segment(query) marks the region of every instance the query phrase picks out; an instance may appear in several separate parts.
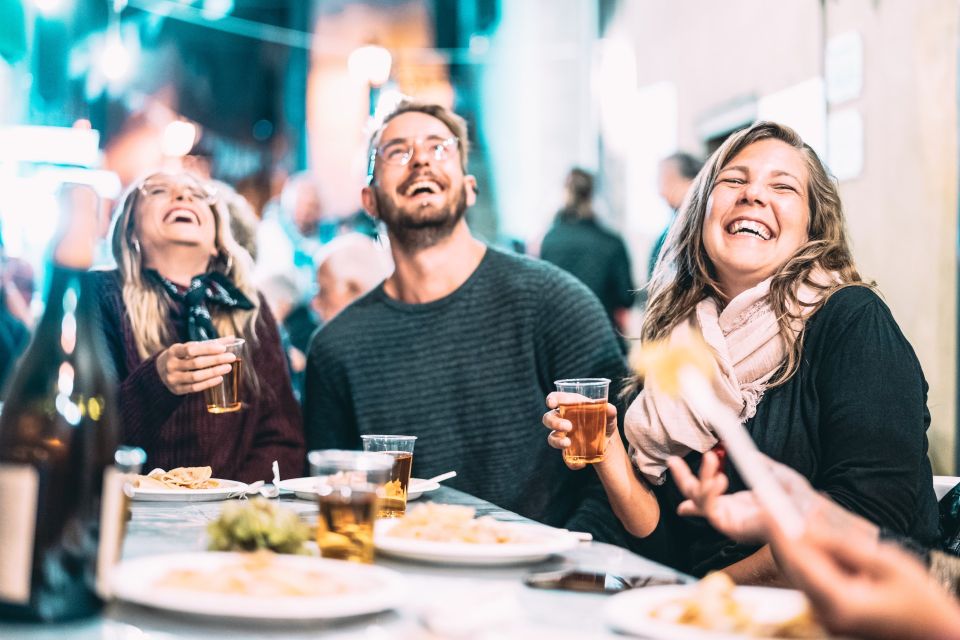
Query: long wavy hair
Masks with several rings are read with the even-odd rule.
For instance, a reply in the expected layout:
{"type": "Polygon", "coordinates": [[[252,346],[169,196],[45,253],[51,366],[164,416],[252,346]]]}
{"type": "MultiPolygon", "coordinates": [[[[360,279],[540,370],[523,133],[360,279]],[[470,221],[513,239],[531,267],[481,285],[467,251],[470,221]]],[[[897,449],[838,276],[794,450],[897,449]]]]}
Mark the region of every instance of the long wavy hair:
{"type": "MultiPolygon", "coordinates": [[[[165,174],[155,173],[134,182],[125,193],[118,206],[112,229],[112,250],[122,281],[122,296],[140,358],[146,359],[167,348],[178,339],[170,334],[169,325],[170,308],[166,292],[145,277],[145,263],[136,229],[136,218],[143,200],[141,187],[148,179],[165,174]]],[[[221,336],[235,335],[255,344],[257,340],[255,327],[259,313],[259,296],[251,278],[252,258],[234,239],[230,229],[229,214],[225,204],[217,200],[210,206],[215,223],[215,241],[217,256],[211,260],[208,269],[218,271],[230,279],[254,304],[253,310],[224,310],[214,306],[210,310],[214,325],[221,336]]],[[[242,371],[245,382],[256,388],[258,384],[253,366],[245,366],[242,371]]],[[[191,174],[201,188],[210,193],[210,187],[191,174]]]]}
{"type": "Polygon", "coordinates": [[[770,288],[770,302],[777,316],[781,335],[786,343],[787,359],[780,371],[771,381],[771,386],[782,384],[792,376],[799,364],[803,341],[803,330],[797,335],[791,327],[818,310],[835,291],[850,285],[874,286],[862,281],[849,248],[842,206],[836,183],[812,148],[791,128],[773,122],[761,121],[731,135],[708,159],[694,181],[669,232],[649,285],[650,300],[642,327],[641,340],[649,341],[665,338],[673,328],[690,317],[699,301],[711,295],[724,304],[728,302],[716,278],[716,271],[707,254],[703,241],[703,230],[712,192],[719,173],[745,148],[761,140],[774,139],[790,145],[803,156],[808,170],[807,194],[810,208],[808,238],[773,275],[770,288]],[[802,283],[821,293],[816,302],[807,305],[798,301],[798,287],[802,283]],[[817,268],[838,274],[838,282],[823,283],[814,281],[810,275],[817,268]]]}

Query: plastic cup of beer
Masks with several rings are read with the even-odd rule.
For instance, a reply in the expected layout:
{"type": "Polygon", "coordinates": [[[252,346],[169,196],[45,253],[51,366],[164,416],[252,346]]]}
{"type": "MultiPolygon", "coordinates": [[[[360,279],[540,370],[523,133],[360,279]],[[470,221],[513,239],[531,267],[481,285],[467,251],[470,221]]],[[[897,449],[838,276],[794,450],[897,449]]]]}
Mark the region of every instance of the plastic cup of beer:
{"type": "Polygon", "coordinates": [[[226,352],[235,354],[236,359],[231,365],[231,371],[224,375],[221,383],[204,391],[205,400],[208,412],[218,414],[239,411],[242,407],[241,396],[243,356],[243,351],[245,340],[240,338],[233,338],[229,339],[217,339],[217,341],[225,346],[226,352]]]}
{"type": "Polygon", "coordinates": [[[393,467],[393,459],[389,455],[357,451],[333,450],[321,450],[308,453],[311,476],[315,477],[319,511],[317,529],[317,543],[322,557],[364,563],[372,563],[374,558],[373,534],[376,517],[384,486],[393,467]]]}
{"type": "Polygon", "coordinates": [[[417,436],[399,435],[362,435],[363,449],[369,452],[381,452],[389,455],[394,460],[390,476],[385,488],[385,496],[381,503],[378,518],[395,518],[402,517],[405,513],[408,489],[411,474],[414,446],[417,436]]]}
{"type": "Polygon", "coordinates": [[[567,434],[572,444],[563,450],[563,459],[569,463],[592,464],[602,461],[604,457],[606,444],[606,407],[610,380],[605,378],[579,378],[554,381],[557,389],[564,394],[558,407],[558,415],[572,423],[572,431],[567,434]]]}

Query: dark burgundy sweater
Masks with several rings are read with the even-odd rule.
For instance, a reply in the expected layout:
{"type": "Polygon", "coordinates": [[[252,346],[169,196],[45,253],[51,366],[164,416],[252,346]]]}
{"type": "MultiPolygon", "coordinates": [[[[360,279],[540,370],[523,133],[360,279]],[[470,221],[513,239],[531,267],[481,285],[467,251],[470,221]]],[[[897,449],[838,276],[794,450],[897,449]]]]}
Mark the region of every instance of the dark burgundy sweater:
{"type": "MultiPolygon", "coordinates": [[[[179,396],[170,392],[160,379],[156,364],[156,355],[144,361],[138,355],[129,318],[123,303],[119,274],[115,270],[95,273],[100,303],[102,328],[120,380],[118,397],[123,444],[142,447],[147,453],[147,470],[158,467],[169,469],[180,466],[211,466],[215,477],[249,482],[272,479],[271,462],[277,459],[283,477],[301,476],[305,466],[305,449],[301,413],[293,395],[276,323],[261,295],[256,344],[248,339],[245,366],[255,366],[259,380],[260,391],[255,395],[245,388],[242,393],[243,409],[235,413],[208,414],[202,392],[179,396]]],[[[181,304],[164,296],[170,306],[170,329],[180,342],[186,342],[184,309],[181,304]]]]}

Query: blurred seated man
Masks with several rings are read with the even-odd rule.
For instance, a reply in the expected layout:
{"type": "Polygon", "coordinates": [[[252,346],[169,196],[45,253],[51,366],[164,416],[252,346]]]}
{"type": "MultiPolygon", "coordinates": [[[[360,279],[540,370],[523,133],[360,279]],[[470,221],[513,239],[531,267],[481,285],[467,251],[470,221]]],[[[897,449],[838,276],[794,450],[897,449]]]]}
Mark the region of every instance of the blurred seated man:
{"type": "Polygon", "coordinates": [[[391,113],[370,141],[368,184],[361,193],[365,209],[387,227],[395,269],[384,282],[348,306],[320,329],[310,344],[304,397],[305,427],[310,448],[360,449],[362,434],[405,434],[418,436],[413,463],[414,476],[428,477],[454,469],[459,475],[449,484],[514,512],[548,524],[593,533],[597,540],[627,542],[594,473],[572,473],[537,433],[543,396],[553,388],[553,380],[571,377],[607,377],[614,381],[613,398],[628,370],[607,316],[594,295],[571,275],[550,264],[490,247],[472,235],[464,215],[476,198],[476,179],[467,173],[468,139],[465,121],[442,106],[405,101],[391,113]]]}
{"type": "Polygon", "coordinates": [[[306,366],[306,354],[294,345],[285,324],[291,313],[301,305],[298,301],[299,294],[295,285],[288,276],[281,274],[276,274],[258,283],[258,288],[266,301],[278,324],[281,346],[287,362],[294,394],[299,402],[302,398],[302,393],[304,373],[306,366]]]}
{"type": "Polygon", "coordinates": [[[3,398],[4,386],[9,375],[13,370],[17,360],[25,349],[30,339],[30,331],[25,323],[16,315],[12,313],[7,302],[11,296],[20,296],[15,292],[11,292],[7,284],[3,283],[0,287],[0,402],[3,398]]]}
{"type": "Polygon", "coordinates": [[[292,280],[297,290],[297,301],[283,322],[292,345],[305,353],[311,335],[319,324],[310,306],[315,290],[316,259],[324,243],[332,239],[333,235],[325,236],[321,228],[323,212],[318,185],[311,174],[302,172],[290,176],[283,187],[278,207],[274,207],[266,213],[257,230],[256,243],[258,253],[255,272],[257,281],[262,282],[276,275],[282,275],[292,280]]]}
{"type": "Polygon", "coordinates": [[[229,217],[230,227],[237,244],[248,252],[251,258],[256,261],[258,256],[257,245],[257,234],[260,221],[252,206],[246,198],[235,190],[231,185],[221,181],[211,181],[218,198],[218,206],[225,206],[229,217]]]}
{"type": "Polygon", "coordinates": [[[702,160],[688,153],[682,152],[677,152],[665,158],[660,162],[658,170],[658,186],[659,194],[669,206],[672,211],[671,219],[653,245],[648,264],[648,279],[652,276],[657,260],[666,240],[670,228],[683,201],[693,182],[703,165],[702,160]]]}
{"type": "Polygon", "coordinates": [[[324,323],[329,322],[352,302],[368,292],[383,281],[392,272],[392,262],[387,251],[368,236],[358,233],[352,233],[336,238],[324,247],[320,257],[317,275],[318,291],[313,301],[314,309],[324,323]]]}
{"type": "Polygon", "coordinates": [[[278,273],[286,275],[294,280],[303,301],[308,301],[313,291],[313,283],[316,256],[323,244],[320,234],[320,223],[323,213],[318,187],[312,176],[305,171],[290,176],[283,187],[278,207],[266,213],[257,230],[258,257],[256,263],[257,279],[262,280],[278,273]]]}
{"type": "Polygon", "coordinates": [[[34,292],[33,270],[29,263],[19,258],[3,258],[3,247],[0,243],[0,401],[7,377],[13,370],[17,360],[25,349],[30,339],[30,328],[33,323],[29,308],[34,292]]]}

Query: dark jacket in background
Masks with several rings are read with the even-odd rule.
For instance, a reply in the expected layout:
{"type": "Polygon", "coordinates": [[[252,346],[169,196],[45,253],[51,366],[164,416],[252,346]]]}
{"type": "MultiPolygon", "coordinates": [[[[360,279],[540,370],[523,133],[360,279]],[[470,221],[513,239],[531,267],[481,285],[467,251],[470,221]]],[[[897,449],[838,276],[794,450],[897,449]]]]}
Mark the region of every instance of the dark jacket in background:
{"type": "Polygon", "coordinates": [[[629,257],[625,244],[619,235],[600,225],[594,218],[574,219],[561,213],[558,219],[543,239],[541,250],[541,258],[558,266],[573,275],[586,285],[597,297],[612,321],[615,309],[630,308],[634,302],[634,288],[629,257]]]}

